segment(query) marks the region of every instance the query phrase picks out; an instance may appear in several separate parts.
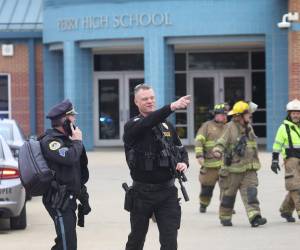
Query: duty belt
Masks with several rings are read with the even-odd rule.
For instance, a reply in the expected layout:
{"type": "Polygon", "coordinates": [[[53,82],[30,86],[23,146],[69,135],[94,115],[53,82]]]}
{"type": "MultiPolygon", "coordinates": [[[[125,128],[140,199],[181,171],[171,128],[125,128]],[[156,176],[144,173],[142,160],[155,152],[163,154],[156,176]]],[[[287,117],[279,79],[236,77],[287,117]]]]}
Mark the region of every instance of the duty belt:
{"type": "Polygon", "coordinates": [[[133,185],[132,183],[133,188],[139,189],[139,190],[151,192],[152,191],[158,191],[169,188],[170,187],[174,186],[175,180],[176,179],[172,179],[168,181],[163,183],[154,184],[146,183],[135,181],[133,181],[133,185]]]}

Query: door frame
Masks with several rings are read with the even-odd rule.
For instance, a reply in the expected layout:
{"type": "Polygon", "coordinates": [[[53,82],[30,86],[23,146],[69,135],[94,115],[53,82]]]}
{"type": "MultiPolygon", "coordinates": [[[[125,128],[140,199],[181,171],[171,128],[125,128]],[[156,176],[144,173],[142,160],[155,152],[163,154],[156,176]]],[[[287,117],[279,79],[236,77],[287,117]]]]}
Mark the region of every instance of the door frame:
{"type": "Polygon", "coordinates": [[[128,119],[129,113],[129,79],[136,78],[144,78],[144,71],[104,71],[102,72],[94,72],[94,101],[93,105],[94,111],[93,118],[94,116],[94,146],[119,146],[123,145],[122,139],[124,131],[124,126],[128,119]],[[99,139],[99,125],[98,121],[99,113],[99,98],[98,94],[99,90],[98,81],[102,79],[119,79],[119,129],[120,139],[99,139]]]}

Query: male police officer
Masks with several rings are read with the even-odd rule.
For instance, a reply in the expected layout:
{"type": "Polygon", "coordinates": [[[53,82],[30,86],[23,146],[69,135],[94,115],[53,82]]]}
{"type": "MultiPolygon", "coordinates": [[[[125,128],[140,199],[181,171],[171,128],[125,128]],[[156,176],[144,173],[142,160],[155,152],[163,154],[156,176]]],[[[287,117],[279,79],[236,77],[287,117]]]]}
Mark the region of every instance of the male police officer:
{"type": "Polygon", "coordinates": [[[40,141],[43,154],[49,166],[54,172],[54,180],[48,192],[43,197],[43,203],[54,222],[57,236],[55,240],[55,245],[51,248],[54,250],[73,250],[77,249],[76,225],[76,216],[75,212],[77,208],[76,198],[85,204],[81,204],[85,209],[85,215],[90,211],[87,201],[88,197],[84,184],[88,181],[89,175],[87,164],[87,156],[82,141],[82,133],[80,129],[74,126],[76,112],[72,104],[69,100],[65,100],[52,107],[47,116],[51,121],[52,129],[48,129],[41,138],[40,141]]]}
{"type": "Polygon", "coordinates": [[[220,138],[224,131],[226,127],[227,117],[227,111],[225,103],[215,105],[214,110],[214,118],[202,124],[200,128],[197,133],[195,141],[195,151],[197,160],[201,167],[199,176],[199,180],[201,184],[201,191],[199,196],[200,202],[200,212],[205,213],[207,208],[210,203],[215,185],[219,178],[219,170],[223,163],[222,159],[215,158],[213,154],[212,150],[215,145],[216,141],[220,138]]]}
{"type": "Polygon", "coordinates": [[[287,222],[295,222],[295,219],[292,215],[295,208],[299,219],[300,217],[300,126],[300,101],[296,99],[287,104],[286,111],[287,109],[287,117],[278,129],[273,147],[272,161],[271,170],[277,174],[277,171],[280,170],[279,163],[279,153],[281,153],[284,159],[285,173],[285,185],[288,192],[280,208],[281,216],[287,220],[287,222]]]}
{"type": "Polygon", "coordinates": [[[173,127],[166,119],[175,110],[186,108],[190,101],[190,96],[183,97],[178,100],[155,111],[155,97],[153,89],[145,84],[140,84],[135,89],[135,103],[139,110],[140,114],[127,122],[124,127],[124,138],[126,159],[130,169],[130,173],[133,180],[133,185],[130,191],[133,201],[130,209],[131,232],[128,237],[128,241],[126,245],[126,250],[142,250],[149,224],[149,219],[154,212],[160,234],[160,238],[161,250],[177,250],[177,232],[180,226],[181,210],[178,198],[177,189],[174,184],[174,176],[170,164],[170,156],[165,154],[166,150],[160,140],[165,140],[170,148],[180,146],[180,162],[175,166],[176,170],[180,172],[186,170],[188,165],[188,156],[179,139],[173,127]]]}
{"type": "Polygon", "coordinates": [[[233,119],[228,124],[221,138],[217,141],[216,146],[213,151],[215,157],[220,158],[225,152],[224,161],[224,165],[220,171],[220,185],[223,191],[222,194],[219,217],[223,226],[232,226],[231,219],[237,191],[240,190],[241,196],[247,212],[248,218],[253,228],[267,223],[266,219],[262,218],[257,197],[257,192],[258,180],[256,171],[260,169],[260,164],[258,156],[258,152],[256,140],[256,136],[250,123],[251,119],[251,115],[254,111],[250,105],[243,101],[239,101],[234,105],[232,110],[227,115],[233,115],[233,119]]]}

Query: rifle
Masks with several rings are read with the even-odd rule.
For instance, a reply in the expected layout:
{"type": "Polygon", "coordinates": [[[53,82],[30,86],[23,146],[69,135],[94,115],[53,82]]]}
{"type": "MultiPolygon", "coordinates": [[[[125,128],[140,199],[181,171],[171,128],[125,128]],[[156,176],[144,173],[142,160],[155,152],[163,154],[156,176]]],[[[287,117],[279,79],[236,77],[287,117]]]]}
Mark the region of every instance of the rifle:
{"type": "Polygon", "coordinates": [[[169,158],[171,162],[171,170],[174,176],[178,181],[180,185],[181,191],[185,201],[189,201],[189,197],[187,192],[183,184],[183,182],[187,182],[187,179],[184,173],[176,170],[177,163],[181,162],[181,154],[180,149],[184,147],[182,146],[170,145],[166,140],[165,138],[161,136],[160,129],[156,128],[154,131],[156,135],[157,140],[161,143],[163,149],[161,153],[164,158],[169,158]]]}

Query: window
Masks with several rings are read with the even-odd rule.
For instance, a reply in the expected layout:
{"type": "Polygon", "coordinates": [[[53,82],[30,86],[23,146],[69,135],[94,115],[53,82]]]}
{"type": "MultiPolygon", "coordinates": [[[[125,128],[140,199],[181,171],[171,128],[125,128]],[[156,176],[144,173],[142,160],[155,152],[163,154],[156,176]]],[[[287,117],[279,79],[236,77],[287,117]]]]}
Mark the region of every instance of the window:
{"type": "Polygon", "coordinates": [[[189,56],[189,69],[194,70],[203,70],[226,69],[248,69],[248,53],[246,52],[215,52],[211,53],[190,53],[189,56]]]}
{"type": "Polygon", "coordinates": [[[100,54],[102,55],[96,54],[98,55],[94,55],[94,70],[97,71],[124,71],[137,70],[141,71],[144,70],[144,55],[142,54],[100,54]]]}
{"type": "Polygon", "coordinates": [[[0,74],[0,118],[9,118],[10,116],[10,92],[9,75],[0,74]]]}
{"type": "Polygon", "coordinates": [[[186,54],[184,53],[176,53],[175,56],[175,71],[185,71],[186,69],[186,54]]]}

